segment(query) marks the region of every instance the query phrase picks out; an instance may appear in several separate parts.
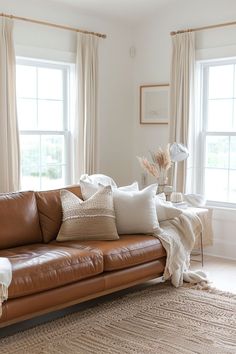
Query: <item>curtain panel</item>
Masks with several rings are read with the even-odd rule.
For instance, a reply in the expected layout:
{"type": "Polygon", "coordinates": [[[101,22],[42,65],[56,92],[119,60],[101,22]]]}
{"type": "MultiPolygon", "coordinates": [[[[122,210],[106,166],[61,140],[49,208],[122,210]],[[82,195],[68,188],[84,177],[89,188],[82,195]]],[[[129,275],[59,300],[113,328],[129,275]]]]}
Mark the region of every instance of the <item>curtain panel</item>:
{"type": "Polygon", "coordinates": [[[74,130],[74,144],[75,148],[74,153],[74,180],[78,181],[81,175],[85,173],[90,174],[94,174],[96,171],[96,146],[97,134],[96,130],[97,126],[97,88],[98,66],[98,37],[91,35],[80,33],[78,33],[77,42],[76,73],[76,106],[74,130]]]}
{"type": "Polygon", "coordinates": [[[19,137],[17,118],[16,99],[16,89],[15,66],[16,68],[13,35],[13,21],[2,17],[0,20],[0,192],[10,192],[19,190],[20,186],[20,160],[19,137]]]}
{"type": "Polygon", "coordinates": [[[176,163],[176,186],[173,187],[176,191],[185,193],[191,183],[190,181],[187,181],[187,167],[189,170],[193,160],[192,147],[193,143],[190,138],[191,132],[193,130],[194,118],[193,114],[194,110],[193,104],[194,92],[195,60],[195,37],[193,32],[189,32],[185,33],[179,34],[172,36],[172,58],[171,69],[170,92],[170,137],[169,139],[170,143],[176,142],[181,143],[188,147],[190,152],[190,156],[188,160],[183,161],[176,163]]]}

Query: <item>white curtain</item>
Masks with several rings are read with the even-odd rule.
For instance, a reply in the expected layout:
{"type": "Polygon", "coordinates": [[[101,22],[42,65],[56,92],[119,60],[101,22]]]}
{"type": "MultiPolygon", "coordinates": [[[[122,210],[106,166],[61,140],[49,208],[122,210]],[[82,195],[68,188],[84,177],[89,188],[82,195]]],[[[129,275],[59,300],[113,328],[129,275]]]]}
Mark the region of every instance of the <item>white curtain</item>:
{"type": "Polygon", "coordinates": [[[0,20],[0,192],[10,192],[19,190],[20,185],[20,162],[19,139],[17,120],[16,101],[15,56],[13,38],[13,21],[2,17],[0,20]]]}
{"type": "Polygon", "coordinates": [[[97,112],[97,93],[98,59],[98,37],[93,35],[78,33],[77,44],[76,73],[76,110],[74,130],[75,137],[74,141],[75,145],[74,156],[74,178],[76,182],[83,173],[94,174],[96,171],[96,140],[97,112]]]}
{"type": "Polygon", "coordinates": [[[186,145],[190,151],[190,159],[176,163],[176,184],[175,189],[179,192],[186,192],[187,186],[187,163],[189,168],[193,159],[192,148],[192,142],[190,137],[194,122],[194,118],[193,114],[194,110],[193,106],[194,90],[195,62],[195,38],[194,33],[190,32],[179,34],[172,36],[172,58],[170,90],[170,143],[176,142],[186,145]]]}

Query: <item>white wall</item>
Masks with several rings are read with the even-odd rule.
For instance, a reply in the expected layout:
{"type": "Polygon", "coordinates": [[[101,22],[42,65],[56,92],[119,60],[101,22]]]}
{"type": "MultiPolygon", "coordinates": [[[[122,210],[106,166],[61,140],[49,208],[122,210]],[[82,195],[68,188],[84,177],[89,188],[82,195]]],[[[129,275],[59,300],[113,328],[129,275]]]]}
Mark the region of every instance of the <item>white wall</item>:
{"type": "Polygon", "coordinates": [[[236,210],[218,209],[216,208],[213,213],[213,224],[214,238],[214,242],[213,246],[206,249],[205,252],[208,254],[212,254],[221,257],[225,258],[236,259],[236,210]]]}
{"type": "MultiPolygon", "coordinates": [[[[98,132],[98,161],[99,171],[112,176],[118,183],[123,184],[131,182],[132,178],[133,140],[132,136],[133,132],[132,121],[133,110],[132,103],[132,61],[129,55],[129,49],[132,44],[132,32],[129,27],[119,23],[113,23],[108,20],[88,15],[71,7],[53,3],[48,3],[43,0],[13,0],[9,1],[0,0],[0,12],[38,19],[103,33],[107,34],[107,39],[100,39],[99,89],[99,96],[98,107],[99,111],[98,132]]],[[[19,21],[15,21],[15,27],[14,31],[17,53],[42,57],[46,56],[50,59],[58,59],[73,58],[76,46],[76,36],[75,32],[66,31],[19,21]]]]}
{"type": "MultiPolygon", "coordinates": [[[[168,127],[161,125],[139,125],[139,86],[143,84],[154,84],[169,83],[170,77],[171,45],[171,39],[170,32],[176,30],[196,27],[225,22],[235,21],[236,7],[236,1],[232,0],[179,0],[160,11],[158,15],[152,17],[149,21],[138,26],[135,32],[136,36],[135,38],[136,54],[134,72],[134,92],[135,96],[134,107],[134,155],[140,155],[147,156],[149,150],[154,150],[161,146],[165,147],[168,142],[168,127]]],[[[214,247],[208,249],[207,252],[221,256],[225,256],[236,259],[236,235],[234,230],[236,230],[236,223],[235,212],[230,212],[218,210],[214,212],[213,224],[215,241],[214,247]]],[[[202,58],[217,57],[222,50],[219,51],[219,47],[225,47],[224,53],[236,56],[236,26],[227,28],[197,32],[196,37],[197,55],[202,58]]],[[[142,171],[137,161],[134,160],[134,178],[141,181],[141,177],[142,171]]]]}

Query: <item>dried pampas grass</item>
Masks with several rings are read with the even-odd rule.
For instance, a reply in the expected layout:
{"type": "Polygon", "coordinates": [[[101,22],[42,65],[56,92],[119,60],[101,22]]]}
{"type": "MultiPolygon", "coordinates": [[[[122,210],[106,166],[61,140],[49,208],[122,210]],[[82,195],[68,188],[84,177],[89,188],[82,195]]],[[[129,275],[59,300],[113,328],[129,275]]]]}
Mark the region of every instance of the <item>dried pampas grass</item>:
{"type": "Polygon", "coordinates": [[[159,166],[159,168],[163,169],[167,171],[171,166],[171,161],[169,149],[169,143],[166,149],[167,150],[162,150],[162,148],[160,148],[156,151],[158,152],[151,152],[152,159],[155,164],[159,166]]]}
{"type": "Polygon", "coordinates": [[[152,158],[152,162],[150,162],[147,158],[143,157],[137,157],[139,161],[142,168],[152,176],[156,178],[161,180],[163,184],[166,182],[167,177],[167,173],[169,169],[171,166],[171,161],[169,149],[169,143],[164,151],[161,147],[156,151],[158,152],[150,152],[152,158]]]}
{"type": "Polygon", "coordinates": [[[159,172],[157,166],[155,166],[155,164],[148,161],[147,158],[143,157],[137,157],[140,163],[141,167],[151,175],[154,177],[158,178],[159,176],[159,172]]]}

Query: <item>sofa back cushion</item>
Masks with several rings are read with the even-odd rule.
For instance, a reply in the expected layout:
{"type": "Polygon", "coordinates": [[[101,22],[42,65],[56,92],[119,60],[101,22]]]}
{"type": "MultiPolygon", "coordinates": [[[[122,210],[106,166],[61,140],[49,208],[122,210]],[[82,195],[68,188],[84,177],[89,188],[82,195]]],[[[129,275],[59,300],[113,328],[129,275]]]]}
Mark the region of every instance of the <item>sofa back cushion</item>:
{"type": "Polygon", "coordinates": [[[28,191],[30,192],[22,192],[2,194],[0,196],[0,249],[10,248],[13,247],[41,242],[42,242],[42,235],[40,226],[36,200],[34,192],[28,191]]]}
{"type": "MultiPolygon", "coordinates": [[[[52,241],[52,240],[56,239],[58,233],[62,222],[62,208],[60,194],[60,189],[56,190],[46,191],[40,192],[36,192],[36,197],[38,209],[41,228],[42,230],[43,242],[47,243],[52,241]]],[[[67,187],[65,189],[73,193],[77,196],[82,199],[81,189],[79,185],[67,187]]]]}

